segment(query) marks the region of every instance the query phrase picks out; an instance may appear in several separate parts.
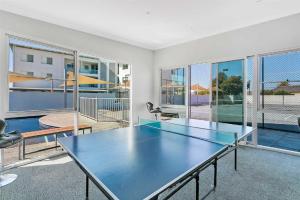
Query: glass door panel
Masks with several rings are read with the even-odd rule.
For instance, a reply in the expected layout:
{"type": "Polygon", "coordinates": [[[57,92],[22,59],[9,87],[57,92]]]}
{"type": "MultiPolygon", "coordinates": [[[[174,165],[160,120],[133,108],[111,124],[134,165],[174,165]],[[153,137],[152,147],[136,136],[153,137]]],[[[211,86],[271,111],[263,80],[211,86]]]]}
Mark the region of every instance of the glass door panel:
{"type": "Polygon", "coordinates": [[[190,118],[196,119],[209,120],[210,120],[210,108],[209,104],[210,96],[210,83],[211,65],[209,64],[193,64],[191,65],[190,66],[190,100],[190,118]]]}
{"type": "Polygon", "coordinates": [[[300,120],[300,72],[299,68],[300,64],[300,51],[290,51],[286,52],[282,52],[273,54],[259,56],[259,70],[260,74],[259,81],[260,90],[259,95],[259,111],[257,116],[258,128],[258,144],[260,145],[287,150],[300,152],[300,130],[299,126],[300,120]]]}
{"type": "Polygon", "coordinates": [[[212,69],[213,73],[212,74],[213,79],[212,80],[212,107],[213,121],[238,124],[243,124],[243,83],[244,79],[243,74],[244,63],[243,60],[236,60],[234,61],[222,62],[213,64],[212,69]]]}
{"type": "MultiPolygon", "coordinates": [[[[79,125],[86,125],[91,126],[94,132],[98,131],[129,126],[130,120],[130,99],[131,77],[131,66],[127,64],[114,62],[115,61],[104,60],[97,58],[93,58],[80,56],[81,70],[79,74],[79,108],[78,117],[79,125]]],[[[83,133],[83,130],[78,132],[83,133]]]]}
{"type": "Polygon", "coordinates": [[[186,80],[185,82],[186,76],[186,71],[185,67],[179,67],[181,68],[167,69],[162,69],[161,72],[161,106],[163,114],[161,116],[166,119],[170,117],[180,117],[184,118],[186,115],[186,105],[185,107],[186,102],[185,98],[186,90],[185,88],[186,84],[186,80]]]}

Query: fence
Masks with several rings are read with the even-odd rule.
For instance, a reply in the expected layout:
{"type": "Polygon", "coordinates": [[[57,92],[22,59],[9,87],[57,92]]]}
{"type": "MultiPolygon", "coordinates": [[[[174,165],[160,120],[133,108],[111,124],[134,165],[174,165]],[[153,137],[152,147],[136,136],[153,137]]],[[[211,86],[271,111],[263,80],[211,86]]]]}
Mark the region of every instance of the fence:
{"type": "Polygon", "coordinates": [[[98,98],[80,97],[79,108],[80,114],[84,116],[88,117],[99,122],[129,122],[129,118],[130,102],[129,98],[98,98]]]}

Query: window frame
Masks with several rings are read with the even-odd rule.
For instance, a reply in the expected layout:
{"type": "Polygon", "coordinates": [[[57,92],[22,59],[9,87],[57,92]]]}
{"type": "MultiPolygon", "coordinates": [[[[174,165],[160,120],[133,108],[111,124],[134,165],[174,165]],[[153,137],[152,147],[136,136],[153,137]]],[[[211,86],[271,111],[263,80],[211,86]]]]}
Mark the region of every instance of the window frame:
{"type": "Polygon", "coordinates": [[[41,64],[49,65],[53,65],[53,57],[47,56],[41,56],[41,64]],[[51,62],[48,62],[48,59],[51,59],[51,62]]]}
{"type": "Polygon", "coordinates": [[[21,58],[21,61],[24,62],[30,63],[34,63],[34,55],[32,54],[23,54],[21,58]],[[32,61],[28,58],[31,57],[32,57],[32,61]]]}
{"type": "Polygon", "coordinates": [[[187,106],[187,101],[188,103],[187,96],[187,81],[188,71],[188,66],[176,66],[172,67],[166,68],[161,68],[160,71],[160,77],[159,94],[159,105],[163,107],[181,108],[187,106]],[[183,79],[184,99],[184,103],[182,104],[166,104],[162,103],[162,74],[163,70],[174,70],[177,69],[183,69],[184,75],[183,74],[183,79]]]}

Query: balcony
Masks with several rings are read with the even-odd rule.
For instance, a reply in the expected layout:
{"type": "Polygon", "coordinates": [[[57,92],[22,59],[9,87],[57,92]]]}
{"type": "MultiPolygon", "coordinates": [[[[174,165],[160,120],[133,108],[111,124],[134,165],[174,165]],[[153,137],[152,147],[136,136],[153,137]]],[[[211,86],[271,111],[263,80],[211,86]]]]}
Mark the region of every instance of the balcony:
{"type": "Polygon", "coordinates": [[[98,70],[94,69],[86,69],[80,68],[79,72],[81,73],[88,74],[94,74],[92,75],[98,74],[98,70]]]}

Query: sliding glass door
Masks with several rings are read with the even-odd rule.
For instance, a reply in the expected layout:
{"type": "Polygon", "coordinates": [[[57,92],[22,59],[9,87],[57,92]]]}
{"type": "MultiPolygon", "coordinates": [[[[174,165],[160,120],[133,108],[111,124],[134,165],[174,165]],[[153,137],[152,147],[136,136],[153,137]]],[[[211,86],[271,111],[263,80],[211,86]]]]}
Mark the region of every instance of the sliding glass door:
{"type": "Polygon", "coordinates": [[[121,63],[117,63],[116,61],[106,60],[98,58],[85,56],[79,56],[80,65],[78,77],[79,98],[78,121],[80,126],[85,125],[91,126],[93,131],[100,131],[108,129],[124,127],[129,126],[130,120],[130,99],[131,77],[131,67],[129,64],[121,63]]]}
{"type": "Polygon", "coordinates": [[[212,100],[211,104],[212,112],[212,121],[239,124],[243,124],[244,115],[243,117],[244,109],[243,99],[244,77],[244,60],[235,60],[233,61],[214,63],[212,66],[212,89],[211,87],[212,95],[212,100]]]}
{"type": "Polygon", "coordinates": [[[211,71],[211,65],[206,63],[202,64],[193,64],[189,66],[190,76],[190,80],[189,89],[190,87],[189,95],[190,99],[189,104],[189,117],[195,119],[210,120],[210,116],[211,110],[209,105],[210,101],[210,89],[211,75],[210,77],[211,71]]]}

